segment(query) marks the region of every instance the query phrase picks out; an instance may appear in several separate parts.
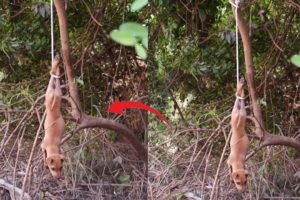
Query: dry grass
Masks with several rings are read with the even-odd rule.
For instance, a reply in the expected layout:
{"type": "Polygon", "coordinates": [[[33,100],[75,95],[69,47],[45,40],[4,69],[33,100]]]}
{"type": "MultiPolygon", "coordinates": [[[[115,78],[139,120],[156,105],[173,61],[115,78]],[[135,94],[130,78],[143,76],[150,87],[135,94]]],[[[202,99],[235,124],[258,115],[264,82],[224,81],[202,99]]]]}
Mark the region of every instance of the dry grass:
{"type": "MultiPolygon", "coordinates": [[[[129,146],[121,143],[114,144],[105,137],[104,131],[98,130],[90,130],[83,133],[78,133],[79,137],[75,137],[68,141],[63,147],[63,152],[67,158],[64,164],[64,174],[62,178],[57,180],[52,178],[48,170],[43,167],[42,157],[42,153],[38,145],[35,149],[32,163],[30,166],[29,174],[25,188],[27,193],[34,199],[145,199],[146,189],[146,169],[145,164],[139,162],[129,146]],[[121,175],[129,175],[129,180],[123,182],[119,180],[121,175]],[[93,140],[89,138],[94,135],[93,140]]],[[[11,141],[1,153],[0,162],[1,171],[0,178],[4,179],[13,184],[17,187],[22,188],[22,182],[23,182],[29,155],[32,146],[32,142],[25,139],[21,140],[14,137],[11,141]],[[21,145],[13,145],[16,141],[21,141],[21,145]]]]}
{"type": "MultiPolygon", "coordinates": [[[[225,120],[224,124],[215,130],[196,129],[179,129],[174,132],[152,132],[149,145],[150,153],[148,188],[148,199],[192,199],[198,200],[203,199],[228,199],[232,200],[239,199],[300,199],[299,194],[300,189],[299,176],[297,179],[294,175],[300,168],[300,160],[295,160],[287,155],[287,148],[278,146],[266,148],[254,155],[247,163],[247,167],[251,175],[248,181],[248,190],[243,194],[238,193],[234,185],[229,179],[229,170],[226,164],[226,160],[229,154],[229,146],[225,144],[228,138],[229,128],[225,120]]],[[[257,145],[256,141],[252,140],[252,148],[257,145]]]]}

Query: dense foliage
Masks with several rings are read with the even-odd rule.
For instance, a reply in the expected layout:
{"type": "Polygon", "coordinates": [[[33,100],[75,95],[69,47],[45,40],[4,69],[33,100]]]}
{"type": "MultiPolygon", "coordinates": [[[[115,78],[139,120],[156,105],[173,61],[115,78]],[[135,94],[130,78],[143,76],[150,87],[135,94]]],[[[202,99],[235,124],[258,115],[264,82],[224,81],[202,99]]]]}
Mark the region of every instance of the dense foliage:
{"type": "MultiPolygon", "coordinates": [[[[150,83],[155,102],[162,103],[169,95],[170,88],[181,101],[187,100],[190,104],[185,114],[190,120],[204,115],[198,106],[223,99],[223,101],[233,94],[236,83],[235,42],[235,22],[230,5],[227,0],[221,1],[205,1],[201,2],[195,1],[162,1],[158,0],[153,2],[153,12],[154,18],[150,20],[152,33],[151,35],[153,58],[152,66],[157,70],[152,74],[150,83]],[[161,101],[156,99],[157,94],[161,94],[161,101]]],[[[253,58],[256,76],[255,76],[261,103],[264,107],[264,112],[270,128],[275,124],[284,120],[287,124],[291,115],[299,122],[299,111],[293,110],[293,106],[300,99],[297,99],[299,80],[299,69],[289,61],[292,56],[299,53],[299,8],[296,3],[265,1],[255,1],[241,3],[244,17],[249,24],[252,46],[253,58]]],[[[240,49],[241,77],[244,73],[243,47],[240,41],[240,49]]],[[[220,110],[224,110],[224,105],[220,103],[220,110]]]]}
{"type": "MultiPolygon", "coordinates": [[[[145,85],[137,89],[133,82],[143,81],[144,77],[145,67],[136,61],[136,57],[133,48],[122,48],[110,39],[109,33],[125,21],[136,21],[143,24],[143,20],[146,17],[138,12],[129,12],[131,4],[123,3],[101,1],[97,2],[92,1],[74,2],[73,1],[66,4],[68,11],[69,34],[73,65],[76,74],[77,82],[80,87],[81,94],[83,98],[85,109],[89,110],[97,114],[95,107],[101,106],[101,110],[107,108],[108,102],[113,100],[112,97],[118,97],[125,100],[145,95],[147,90],[145,85]],[[93,16],[95,20],[90,17],[93,16]]],[[[1,13],[1,28],[0,32],[1,44],[0,48],[1,78],[2,82],[9,83],[16,83],[37,78],[38,79],[45,76],[49,70],[50,60],[50,8],[49,3],[44,3],[41,1],[23,1],[15,4],[7,2],[2,4],[1,13]]],[[[55,51],[59,52],[60,44],[58,26],[58,22],[56,17],[54,22],[55,30],[55,51]]],[[[11,103],[8,99],[10,95],[2,94],[2,99],[6,104],[11,103]]],[[[34,93],[35,88],[33,84],[28,90],[29,94],[34,93]]]]}

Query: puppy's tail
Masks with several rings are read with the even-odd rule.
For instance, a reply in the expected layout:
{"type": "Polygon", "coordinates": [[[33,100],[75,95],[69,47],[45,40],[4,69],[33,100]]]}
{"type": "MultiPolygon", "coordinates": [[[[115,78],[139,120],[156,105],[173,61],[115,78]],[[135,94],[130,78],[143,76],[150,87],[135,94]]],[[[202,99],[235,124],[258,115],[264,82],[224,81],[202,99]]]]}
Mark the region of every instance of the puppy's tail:
{"type": "Polygon", "coordinates": [[[57,100],[57,99],[56,95],[53,95],[52,100],[51,109],[52,111],[54,107],[57,100]]]}
{"type": "Polygon", "coordinates": [[[238,115],[237,125],[235,126],[240,127],[241,121],[241,117],[242,116],[238,115]]]}
{"type": "Polygon", "coordinates": [[[236,95],[242,98],[244,97],[244,91],[245,79],[242,77],[237,85],[237,90],[236,95]]]}
{"type": "Polygon", "coordinates": [[[59,55],[56,55],[53,61],[52,66],[51,73],[50,73],[52,77],[51,77],[53,80],[53,84],[52,86],[54,90],[54,95],[53,93],[52,99],[51,109],[52,111],[55,105],[58,100],[56,92],[57,89],[61,89],[58,87],[60,87],[59,80],[60,73],[59,62],[60,58],[59,55]]]}
{"type": "Polygon", "coordinates": [[[59,77],[60,73],[59,64],[60,59],[59,55],[56,55],[53,61],[51,69],[51,75],[55,78],[59,77]],[[57,77],[54,77],[55,76],[57,77]]]}

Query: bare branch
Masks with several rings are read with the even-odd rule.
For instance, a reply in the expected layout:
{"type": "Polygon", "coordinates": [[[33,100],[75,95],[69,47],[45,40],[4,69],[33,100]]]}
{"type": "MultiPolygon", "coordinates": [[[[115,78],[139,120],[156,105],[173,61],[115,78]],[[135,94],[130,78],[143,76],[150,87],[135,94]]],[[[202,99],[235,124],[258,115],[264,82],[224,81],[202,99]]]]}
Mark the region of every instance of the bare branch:
{"type": "Polygon", "coordinates": [[[29,195],[28,193],[24,193],[23,197],[22,194],[21,196],[22,191],[21,189],[15,186],[3,179],[0,179],[0,187],[5,189],[9,191],[11,199],[19,200],[23,199],[24,200],[30,200],[32,199],[29,195]],[[15,197],[14,195],[15,193],[15,197]]]}
{"type": "Polygon", "coordinates": [[[62,52],[63,62],[65,68],[65,72],[67,76],[70,98],[75,102],[76,106],[77,109],[72,109],[72,115],[76,120],[80,120],[81,108],[79,96],[78,89],[76,85],[74,72],[72,66],[70,56],[69,42],[68,33],[68,29],[67,18],[65,8],[62,0],[54,0],[54,2],[57,12],[59,22],[59,26],[61,43],[61,48],[62,52]]]}
{"type": "Polygon", "coordinates": [[[113,130],[125,137],[132,146],[134,147],[138,154],[140,158],[141,159],[145,162],[147,162],[147,151],[145,147],[141,144],[134,134],[132,130],[128,129],[126,126],[115,121],[103,118],[98,117],[94,117],[86,115],[84,115],[82,119],[82,121],[77,129],[78,130],[80,130],[86,128],[93,128],[95,127],[104,128],[108,129],[113,130]]]}
{"type": "MultiPolygon", "coordinates": [[[[253,68],[252,49],[251,45],[251,41],[249,35],[248,27],[247,27],[241,14],[241,10],[239,8],[237,18],[242,41],[243,45],[245,62],[246,72],[246,78],[251,100],[252,105],[253,113],[255,117],[261,125],[262,126],[260,127],[256,127],[256,134],[260,137],[264,136],[263,135],[263,131],[261,127],[264,129],[264,125],[263,121],[261,108],[259,104],[257,102],[257,96],[255,86],[254,76],[255,76],[253,68]]],[[[235,15],[235,7],[232,6],[232,10],[235,15]]]]}

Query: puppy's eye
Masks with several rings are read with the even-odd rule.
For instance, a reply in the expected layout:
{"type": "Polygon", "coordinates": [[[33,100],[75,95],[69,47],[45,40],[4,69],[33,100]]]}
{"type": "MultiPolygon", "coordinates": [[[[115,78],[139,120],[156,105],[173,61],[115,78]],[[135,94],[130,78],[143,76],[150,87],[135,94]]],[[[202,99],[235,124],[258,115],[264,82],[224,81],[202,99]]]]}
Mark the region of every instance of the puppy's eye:
{"type": "Polygon", "coordinates": [[[51,168],[52,171],[55,171],[55,168],[51,168]]]}
{"type": "Polygon", "coordinates": [[[63,167],[60,167],[59,170],[62,170],[63,167]]]}

